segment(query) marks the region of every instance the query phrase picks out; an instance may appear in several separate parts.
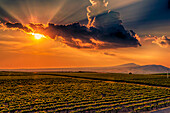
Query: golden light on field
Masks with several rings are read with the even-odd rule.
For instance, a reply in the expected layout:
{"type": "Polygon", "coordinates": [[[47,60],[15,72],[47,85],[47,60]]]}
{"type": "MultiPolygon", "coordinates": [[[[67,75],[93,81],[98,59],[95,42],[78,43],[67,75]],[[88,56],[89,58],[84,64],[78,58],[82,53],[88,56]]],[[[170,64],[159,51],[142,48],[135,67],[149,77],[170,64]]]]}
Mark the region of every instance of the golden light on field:
{"type": "Polygon", "coordinates": [[[41,34],[37,33],[32,33],[32,34],[35,38],[35,39],[39,40],[40,39],[45,38],[45,36],[41,34]]]}

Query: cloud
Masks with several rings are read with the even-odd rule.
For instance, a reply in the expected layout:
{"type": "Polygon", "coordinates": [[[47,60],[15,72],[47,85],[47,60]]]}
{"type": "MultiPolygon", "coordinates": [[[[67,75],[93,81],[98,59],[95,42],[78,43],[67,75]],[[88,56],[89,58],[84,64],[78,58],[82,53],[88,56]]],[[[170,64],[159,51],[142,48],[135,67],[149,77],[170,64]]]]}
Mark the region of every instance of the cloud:
{"type": "Polygon", "coordinates": [[[29,33],[33,32],[31,29],[26,26],[25,26],[20,23],[11,23],[9,22],[5,24],[7,28],[14,28],[22,30],[28,33],[31,32],[29,33]]]}
{"type": "Polygon", "coordinates": [[[166,36],[158,37],[155,36],[154,39],[155,40],[151,42],[157,44],[161,47],[164,48],[166,48],[170,46],[170,38],[169,40],[166,36]]]}
{"type": "Polygon", "coordinates": [[[128,47],[136,47],[140,45],[138,41],[134,36],[133,34],[123,29],[125,28],[122,26],[116,30],[114,29],[116,28],[111,28],[107,31],[103,32],[105,31],[92,27],[88,28],[88,27],[80,25],[79,23],[75,23],[67,25],[57,25],[49,23],[48,26],[44,27],[44,25],[36,24],[30,24],[30,27],[36,32],[43,34],[52,38],[52,39],[56,39],[61,38],[62,42],[69,46],[77,48],[88,48],[107,49],[117,48],[128,47]]]}
{"type": "Polygon", "coordinates": [[[112,53],[104,52],[105,55],[112,56],[116,56],[116,55],[112,53]]]}
{"type": "Polygon", "coordinates": [[[88,6],[87,9],[87,16],[89,21],[87,26],[91,27],[92,25],[93,27],[93,23],[95,20],[95,16],[96,16],[102,13],[107,11],[107,7],[108,3],[106,0],[89,0],[92,5],[93,6],[88,6]]]}
{"type": "Polygon", "coordinates": [[[10,23],[12,22],[5,23],[6,28],[18,29],[27,33],[39,33],[49,37],[52,39],[59,40],[64,43],[68,46],[76,48],[82,48],[103,49],[113,49],[117,48],[136,47],[141,46],[139,39],[140,39],[138,35],[132,30],[129,31],[125,29],[120,18],[120,14],[117,12],[107,10],[107,6],[108,2],[104,0],[91,0],[89,1],[93,4],[87,8],[88,13],[87,14],[89,20],[89,24],[87,26],[79,24],[78,22],[67,25],[56,25],[53,23],[49,23],[48,25],[31,23],[32,24],[26,25],[21,24],[23,23],[10,23]]]}

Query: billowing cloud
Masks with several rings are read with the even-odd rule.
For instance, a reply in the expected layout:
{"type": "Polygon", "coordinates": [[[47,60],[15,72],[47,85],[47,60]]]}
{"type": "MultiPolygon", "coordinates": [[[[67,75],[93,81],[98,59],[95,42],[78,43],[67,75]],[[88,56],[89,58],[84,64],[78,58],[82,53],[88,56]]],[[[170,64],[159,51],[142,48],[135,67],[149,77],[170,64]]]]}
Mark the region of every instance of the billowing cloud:
{"type": "Polygon", "coordinates": [[[20,23],[9,23],[9,22],[5,24],[7,27],[7,28],[11,28],[18,29],[22,30],[28,33],[31,32],[33,32],[31,29],[26,26],[25,26],[20,23]]]}
{"type": "Polygon", "coordinates": [[[139,37],[134,31],[130,30],[131,31],[125,30],[125,29],[123,25],[118,12],[111,11],[107,10],[107,6],[108,2],[105,0],[91,0],[89,1],[93,4],[87,8],[88,13],[87,13],[89,21],[89,24],[86,26],[79,23],[74,23],[67,25],[56,25],[50,22],[47,26],[42,24],[36,24],[32,23],[28,25],[27,26],[20,23],[11,23],[9,22],[5,24],[7,28],[12,28],[21,30],[27,33],[39,33],[49,37],[52,39],[60,40],[61,41],[67,45],[71,47],[78,48],[85,48],[106,49],[122,48],[129,47],[137,47],[142,45],[139,42],[139,37]]]}
{"type": "Polygon", "coordinates": [[[170,46],[170,39],[169,39],[165,36],[161,36],[163,37],[154,37],[154,41],[151,42],[157,44],[161,47],[164,48],[166,48],[170,46]]]}
{"type": "Polygon", "coordinates": [[[134,39],[134,34],[124,30],[123,25],[120,30],[118,28],[116,32],[114,28],[109,30],[106,32],[104,32],[94,27],[87,28],[86,26],[83,26],[78,23],[74,23],[69,25],[62,25],[48,24],[48,26],[44,26],[43,24],[31,24],[30,23],[29,28],[20,24],[11,24],[7,23],[6,26],[9,28],[17,28],[29,33],[32,32],[44,34],[46,36],[48,36],[53,39],[58,39],[62,40],[62,42],[71,47],[80,48],[88,48],[107,49],[117,48],[130,47],[136,47],[139,45],[140,45],[137,39],[135,37],[134,39]],[[32,28],[33,30],[33,31],[31,30],[32,28]]]}

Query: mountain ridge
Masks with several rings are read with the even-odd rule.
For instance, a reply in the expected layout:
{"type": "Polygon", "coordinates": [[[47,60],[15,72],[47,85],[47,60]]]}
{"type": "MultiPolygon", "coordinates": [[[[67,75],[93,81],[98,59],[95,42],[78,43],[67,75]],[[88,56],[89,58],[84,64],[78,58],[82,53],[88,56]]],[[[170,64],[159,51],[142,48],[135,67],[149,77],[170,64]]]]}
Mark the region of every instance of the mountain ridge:
{"type": "Polygon", "coordinates": [[[64,68],[40,68],[34,69],[36,68],[32,69],[0,69],[0,71],[20,71],[33,72],[37,71],[35,72],[76,72],[80,71],[93,72],[99,72],[116,73],[131,73],[129,72],[136,74],[148,74],[163,73],[167,73],[169,71],[170,73],[170,68],[166,67],[162,65],[150,64],[152,65],[140,65],[133,63],[129,63],[120,65],[115,66],[101,67],[86,67],[64,68]]]}

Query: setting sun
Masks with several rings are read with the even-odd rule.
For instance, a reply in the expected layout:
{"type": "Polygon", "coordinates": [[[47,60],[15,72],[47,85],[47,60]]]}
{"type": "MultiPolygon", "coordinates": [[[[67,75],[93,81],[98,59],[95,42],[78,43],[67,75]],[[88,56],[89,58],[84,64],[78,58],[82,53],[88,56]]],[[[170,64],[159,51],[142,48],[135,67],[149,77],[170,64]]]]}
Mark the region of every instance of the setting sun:
{"type": "Polygon", "coordinates": [[[36,39],[38,40],[45,37],[44,35],[36,33],[32,33],[32,34],[35,38],[36,39]]]}

